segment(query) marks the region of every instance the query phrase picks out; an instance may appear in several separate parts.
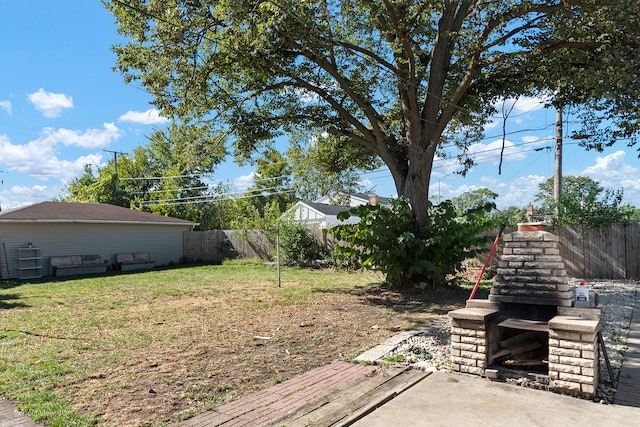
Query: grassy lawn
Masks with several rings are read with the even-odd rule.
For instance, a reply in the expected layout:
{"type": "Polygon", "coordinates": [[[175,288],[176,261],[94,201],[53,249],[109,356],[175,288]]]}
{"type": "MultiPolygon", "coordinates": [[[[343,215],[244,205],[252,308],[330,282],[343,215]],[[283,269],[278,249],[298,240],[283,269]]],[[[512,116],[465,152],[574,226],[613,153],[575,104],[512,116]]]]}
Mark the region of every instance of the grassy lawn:
{"type": "Polygon", "coordinates": [[[470,289],[450,290],[437,294],[421,292],[397,293],[380,286],[381,276],[370,273],[353,273],[285,268],[282,272],[282,286],[278,287],[275,268],[245,261],[213,266],[195,266],[135,273],[63,279],[0,282],[0,395],[10,399],[36,421],[52,426],[87,425],[165,425],[183,419],[337,359],[348,360],[401,330],[423,327],[434,318],[462,305],[470,289]]]}

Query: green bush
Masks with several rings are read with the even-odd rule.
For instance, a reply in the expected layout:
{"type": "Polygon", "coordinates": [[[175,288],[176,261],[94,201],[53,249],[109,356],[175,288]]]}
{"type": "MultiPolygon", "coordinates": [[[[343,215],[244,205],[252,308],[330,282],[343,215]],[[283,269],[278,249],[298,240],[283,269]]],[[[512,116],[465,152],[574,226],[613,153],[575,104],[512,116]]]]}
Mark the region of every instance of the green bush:
{"type": "Polygon", "coordinates": [[[302,222],[292,220],[282,220],[278,223],[280,247],[280,256],[283,263],[291,265],[309,265],[316,261],[326,259],[328,255],[327,251],[322,247],[318,241],[302,222]]]}
{"type": "Polygon", "coordinates": [[[357,224],[343,224],[330,229],[334,236],[343,243],[336,245],[334,250],[338,261],[357,261],[363,268],[374,268],[385,274],[387,284],[397,287],[409,287],[422,281],[432,286],[446,285],[448,276],[454,275],[461,270],[463,261],[468,258],[474,257],[479,248],[485,247],[492,237],[478,237],[484,231],[489,230],[492,226],[488,213],[496,207],[492,202],[457,214],[450,200],[437,205],[431,205],[428,227],[423,235],[417,235],[413,230],[411,206],[405,198],[390,199],[390,206],[376,205],[378,206],[364,205],[351,208],[346,212],[339,214],[339,219],[344,220],[353,215],[361,218],[357,224]]]}

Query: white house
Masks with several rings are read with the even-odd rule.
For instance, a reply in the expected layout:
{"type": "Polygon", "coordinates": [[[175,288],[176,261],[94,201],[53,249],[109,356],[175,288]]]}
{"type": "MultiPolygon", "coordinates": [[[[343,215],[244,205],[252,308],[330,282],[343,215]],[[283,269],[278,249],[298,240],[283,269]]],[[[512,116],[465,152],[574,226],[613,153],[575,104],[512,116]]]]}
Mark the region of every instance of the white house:
{"type": "Polygon", "coordinates": [[[2,279],[20,277],[20,266],[26,253],[30,259],[31,274],[40,271],[43,276],[51,274],[49,258],[53,256],[98,255],[110,266],[115,264],[115,255],[119,253],[148,252],[157,266],[180,262],[183,255],[183,233],[192,229],[197,224],[190,221],[142,212],[107,204],[74,203],[60,202],[44,202],[7,211],[0,212],[0,275],[2,279]]]}
{"type": "Polygon", "coordinates": [[[374,195],[350,194],[346,197],[340,197],[340,199],[349,199],[349,206],[341,206],[334,203],[338,198],[328,196],[324,196],[313,202],[298,201],[291,210],[293,219],[319,228],[329,228],[341,224],[351,224],[356,223],[361,219],[353,215],[345,221],[339,221],[337,217],[338,213],[345,211],[351,207],[369,204],[388,204],[388,199],[374,195]]]}

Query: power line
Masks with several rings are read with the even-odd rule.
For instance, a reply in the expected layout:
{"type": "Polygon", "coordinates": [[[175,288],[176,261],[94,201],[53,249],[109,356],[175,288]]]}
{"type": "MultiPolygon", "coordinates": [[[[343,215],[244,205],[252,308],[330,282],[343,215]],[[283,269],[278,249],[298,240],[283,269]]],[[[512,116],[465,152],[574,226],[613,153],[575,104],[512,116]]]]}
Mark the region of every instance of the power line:
{"type": "Polygon", "coordinates": [[[241,194],[233,196],[222,197],[218,197],[215,195],[186,198],[182,198],[161,200],[141,201],[142,205],[147,206],[179,205],[187,204],[204,203],[227,201],[232,201],[240,199],[246,199],[293,193],[296,191],[292,189],[284,189],[280,191],[274,191],[266,194],[262,193],[260,194],[241,194]]]}

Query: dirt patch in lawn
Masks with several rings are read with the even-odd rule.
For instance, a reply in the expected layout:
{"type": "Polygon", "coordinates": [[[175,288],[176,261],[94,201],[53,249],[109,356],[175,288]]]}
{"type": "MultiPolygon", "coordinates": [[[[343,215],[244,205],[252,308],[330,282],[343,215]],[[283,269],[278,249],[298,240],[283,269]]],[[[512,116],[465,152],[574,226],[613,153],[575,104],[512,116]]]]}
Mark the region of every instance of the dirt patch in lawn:
{"type": "MultiPolygon", "coordinates": [[[[98,425],[119,426],[165,425],[185,419],[335,360],[350,360],[400,331],[426,327],[432,320],[463,305],[470,289],[454,288],[437,292],[416,289],[406,292],[397,292],[380,285],[381,276],[362,274],[343,275],[330,272],[289,272],[288,282],[280,289],[273,283],[273,271],[211,267],[110,277],[101,280],[40,285],[20,288],[26,308],[10,312],[21,329],[35,331],[41,335],[16,335],[16,341],[42,353],[34,354],[35,365],[44,358],[70,366],[68,373],[50,385],[35,386],[45,389],[51,387],[80,414],[93,417],[98,425]]],[[[7,322],[6,329],[18,329],[7,322]]]]}
{"type": "Polygon", "coordinates": [[[180,324],[157,322],[153,327],[155,335],[171,337],[171,340],[152,340],[146,349],[134,352],[115,369],[111,366],[104,367],[76,385],[68,384],[67,393],[71,392],[79,412],[100,415],[101,421],[109,425],[150,425],[162,420],[181,420],[274,384],[334,360],[348,360],[402,330],[424,327],[433,319],[460,305],[469,291],[452,292],[436,301],[421,292],[404,294],[377,287],[346,292],[323,292],[306,303],[289,306],[276,305],[251,312],[235,307],[232,299],[210,304],[196,296],[178,299],[167,306],[193,313],[189,320],[180,324]]]}

